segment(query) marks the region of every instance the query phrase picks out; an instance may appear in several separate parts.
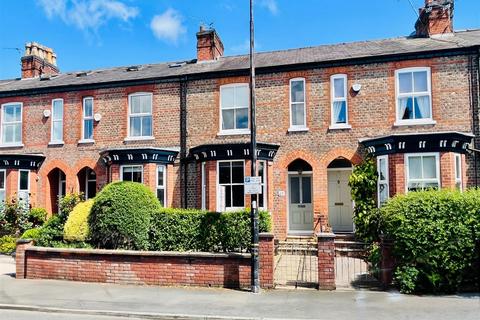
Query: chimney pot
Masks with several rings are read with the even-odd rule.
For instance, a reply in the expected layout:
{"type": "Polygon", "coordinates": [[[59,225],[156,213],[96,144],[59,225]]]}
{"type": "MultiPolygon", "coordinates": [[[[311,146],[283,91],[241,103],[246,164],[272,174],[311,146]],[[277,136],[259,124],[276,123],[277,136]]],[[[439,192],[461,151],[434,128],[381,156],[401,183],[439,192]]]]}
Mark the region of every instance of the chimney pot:
{"type": "Polygon", "coordinates": [[[219,36],[214,28],[208,29],[203,25],[200,26],[200,31],[196,34],[197,38],[197,61],[203,61],[216,60],[221,57],[224,53],[224,47],[222,42],[219,36]]]}
{"type": "Polygon", "coordinates": [[[25,55],[21,59],[21,64],[22,78],[30,78],[37,77],[42,75],[50,75],[59,73],[59,70],[56,64],[56,56],[52,49],[39,44],[35,42],[30,42],[25,44],[25,55]]]}
{"type": "Polygon", "coordinates": [[[453,32],[453,22],[454,0],[425,0],[425,6],[419,9],[419,17],[415,25],[416,36],[421,37],[427,37],[451,33],[453,32]]]}

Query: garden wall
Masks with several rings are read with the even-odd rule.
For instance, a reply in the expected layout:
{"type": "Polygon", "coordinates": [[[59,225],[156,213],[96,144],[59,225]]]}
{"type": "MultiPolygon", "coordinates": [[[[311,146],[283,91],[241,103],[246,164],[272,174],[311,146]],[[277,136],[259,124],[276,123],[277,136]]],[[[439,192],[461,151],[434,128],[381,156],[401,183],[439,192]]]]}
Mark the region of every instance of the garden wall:
{"type": "MultiPolygon", "coordinates": [[[[16,277],[31,279],[48,279],[110,283],[148,285],[179,286],[207,286],[241,288],[250,286],[250,254],[238,253],[169,252],[74,249],[66,249],[39,247],[35,247],[31,241],[18,240],[17,244],[16,261],[16,277]]],[[[273,288],[274,256],[274,249],[273,234],[260,234],[260,281],[263,288],[273,288]]]]}

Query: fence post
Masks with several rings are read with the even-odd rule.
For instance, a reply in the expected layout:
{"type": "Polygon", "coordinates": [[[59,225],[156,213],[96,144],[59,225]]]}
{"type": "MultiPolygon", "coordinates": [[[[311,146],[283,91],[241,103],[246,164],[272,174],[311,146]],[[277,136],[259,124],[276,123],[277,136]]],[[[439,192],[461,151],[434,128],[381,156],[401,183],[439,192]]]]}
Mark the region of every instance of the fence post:
{"type": "Polygon", "coordinates": [[[395,264],[392,249],[393,251],[393,241],[387,238],[386,239],[384,235],[380,235],[380,249],[381,253],[380,272],[380,280],[384,287],[388,287],[392,283],[393,277],[393,271],[395,264]]]}
{"type": "Polygon", "coordinates": [[[260,269],[260,286],[263,288],[273,288],[274,284],[274,235],[271,233],[259,233],[259,247],[260,269]]]}
{"type": "Polygon", "coordinates": [[[319,290],[336,290],[335,277],[335,234],[331,233],[317,233],[318,241],[318,274],[319,290]]]}
{"type": "Polygon", "coordinates": [[[33,245],[33,240],[29,239],[19,239],[16,243],[15,264],[16,262],[16,278],[18,279],[22,279],[26,278],[26,263],[25,250],[29,247],[33,245]]]}

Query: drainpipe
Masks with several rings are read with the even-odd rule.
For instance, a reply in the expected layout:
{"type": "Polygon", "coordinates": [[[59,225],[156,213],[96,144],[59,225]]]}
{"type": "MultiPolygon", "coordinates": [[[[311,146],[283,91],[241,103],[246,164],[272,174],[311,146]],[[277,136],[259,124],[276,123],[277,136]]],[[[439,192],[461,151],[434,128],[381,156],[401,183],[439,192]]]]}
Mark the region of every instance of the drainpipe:
{"type": "Polygon", "coordinates": [[[181,203],[181,208],[187,208],[187,188],[188,184],[187,180],[188,174],[187,149],[187,77],[185,77],[180,80],[180,165],[181,187],[182,192],[181,203]]]}

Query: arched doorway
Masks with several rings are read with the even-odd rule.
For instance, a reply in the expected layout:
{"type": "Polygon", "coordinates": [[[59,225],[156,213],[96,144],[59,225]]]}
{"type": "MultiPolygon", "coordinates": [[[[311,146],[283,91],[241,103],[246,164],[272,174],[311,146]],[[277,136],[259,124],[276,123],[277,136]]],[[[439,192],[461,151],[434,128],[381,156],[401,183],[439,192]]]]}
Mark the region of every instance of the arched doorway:
{"type": "Polygon", "coordinates": [[[88,167],[85,167],[79,171],[77,175],[79,186],[79,188],[80,192],[84,194],[85,198],[86,199],[90,199],[96,196],[96,174],[94,170],[88,167]]]}
{"type": "Polygon", "coordinates": [[[297,159],[290,163],[288,167],[288,234],[310,234],[313,232],[313,228],[312,181],[312,173],[313,171],[311,165],[302,159],[297,159]]]}
{"type": "Polygon", "coordinates": [[[352,163],[348,160],[344,158],[336,158],[327,166],[328,186],[328,210],[329,222],[333,232],[353,232],[353,205],[350,188],[348,184],[349,178],[352,172],[352,163]]]}
{"type": "Polygon", "coordinates": [[[49,182],[50,188],[50,203],[53,213],[58,213],[58,199],[66,195],[66,176],[64,172],[58,168],[54,168],[56,169],[51,170],[47,176],[49,182]]]}

